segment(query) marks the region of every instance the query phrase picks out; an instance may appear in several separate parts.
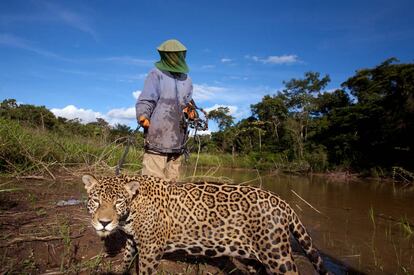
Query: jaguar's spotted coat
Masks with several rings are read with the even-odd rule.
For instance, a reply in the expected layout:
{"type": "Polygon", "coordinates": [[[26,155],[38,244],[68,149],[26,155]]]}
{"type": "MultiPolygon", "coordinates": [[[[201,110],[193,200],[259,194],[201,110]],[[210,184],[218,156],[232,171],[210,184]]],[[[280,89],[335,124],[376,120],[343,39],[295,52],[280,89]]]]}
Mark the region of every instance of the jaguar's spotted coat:
{"type": "Polygon", "coordinates": [[[288,234],[293,234],[318,272],[322,274],[327,273],[321,258],[305,228],[289,205],[271,192],[250,186],[212,183],[170,183],[157,178],[148,176],[128,177],[109,177],[98,180],[89,174],[82,177],[88,194],[88,209],[92,214],[92,224],[100,236],[105,237],[123,222],[122,229],[130,235],[124,257],[124,269],[129,267],[135,253],[139,250],[139,274],[151,274],[155,273],[163,253],[182,249],[193,255],[203,255],[211,257],[226,256],[255,259],[263,263],[269,274],[298,274],[297,268],[292,257],[288,234]]]}

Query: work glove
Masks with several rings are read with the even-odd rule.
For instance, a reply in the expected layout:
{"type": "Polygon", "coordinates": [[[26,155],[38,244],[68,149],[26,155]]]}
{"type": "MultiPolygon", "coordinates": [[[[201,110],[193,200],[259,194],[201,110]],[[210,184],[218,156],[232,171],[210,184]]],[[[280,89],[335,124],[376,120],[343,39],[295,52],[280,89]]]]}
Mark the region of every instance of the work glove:
{"type": "Polygon", "coordinates": [[[139,123],[144,129],[148,129],[149,125],[150,127],[150,123],[149,118],[148,120],[145,116],[141,115],[139,118],[139,123]]]}
{"type": "Polygon", "coordinates": [[[193,120],[195,119],[197,115],[195,109],[191,107],[188,106],[184,108],[183,111],[186,116],[189,120],[193,120]]]}

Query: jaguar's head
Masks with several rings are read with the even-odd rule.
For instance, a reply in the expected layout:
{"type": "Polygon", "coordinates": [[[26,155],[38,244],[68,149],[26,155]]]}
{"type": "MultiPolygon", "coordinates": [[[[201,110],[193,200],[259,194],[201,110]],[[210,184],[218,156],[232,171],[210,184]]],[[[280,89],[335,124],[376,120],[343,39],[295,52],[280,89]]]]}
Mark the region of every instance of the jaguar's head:
{"type": "Polygon", "coordinates": [[[119,226],[121,221],[127,217],[129,213],[129,205],[138,188],[138,182],[134,181],[126,182],[117,178],[113,178],[113,180],[109,180],[105,179],[100,181],[93,176],[87,174],[82,177],[82,180],[85,185],[85,188],[88,194],[87,207],[92,216],[92,220],[91,222],[97,233],[101,237],[105,237],[112,233],[119,226]]]}

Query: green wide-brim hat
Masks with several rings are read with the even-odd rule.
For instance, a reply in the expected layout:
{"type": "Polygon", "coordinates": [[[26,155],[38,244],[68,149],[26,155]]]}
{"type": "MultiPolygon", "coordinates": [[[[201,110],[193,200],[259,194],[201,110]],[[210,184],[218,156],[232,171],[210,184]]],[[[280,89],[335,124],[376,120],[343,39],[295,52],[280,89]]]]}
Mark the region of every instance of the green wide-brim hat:
{"type": "Polygon", "coordinates": [[[162,43],[157,49],[160,55],[160,60],[154,64],[159,69],[163,71],[167,71],[175,73],[188,73],[189,69],[185,61],[187,49],[182,43],[175,39],[171,39],[162,43]]]}
{"type": "Polygon", "coordinates": [[[171,39],[163,42],[157,49],[158,51],[165,52],[174,52],[187,51],[187,48],[179,41],[175,39],[171,39]]]}

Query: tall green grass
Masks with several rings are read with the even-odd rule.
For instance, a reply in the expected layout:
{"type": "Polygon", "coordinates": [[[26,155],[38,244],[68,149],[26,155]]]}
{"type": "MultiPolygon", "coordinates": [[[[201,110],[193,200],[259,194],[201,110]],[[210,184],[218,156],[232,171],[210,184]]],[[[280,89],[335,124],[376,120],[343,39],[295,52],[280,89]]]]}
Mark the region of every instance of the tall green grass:
{"type": "MultiPolygon", "coordinates": [[[[114,168],[117,164],[125,148],[122,143],[106,143],[100,138],[88,138],[71,134],[59,133],[43,130],[23,127],[17,122],[0,118],[0,172],[5,173],[19,174],[42,170],[48,170],[61,167],[80,166],[85,166],[99,168],[114,168]]],[[[136,171],[140,166],[142,155],[142,149],[134,147],[130,149],[124,165],[136,171]]]]}
{"type": "MultiPolygon", "coordinates": [[[[125,149],[125,143],[121,142],[108,143],[101,136],[93,137],[87,137],[70,133],[45,130],[22,126],[16,121],[0,118],[0,173],[15,174],[26,174],[40,171],[52,175],[51,171],[56,168],[85,167],[89,169],[110,171],[115,168],[125,149]]],[[[237,168],[267,170],[278,170],[286,172],[306,172],[312,169],[307,160],[292,162],[283,154],[276,154],[260,152],[256,152],[245,155],[235,155],[223,153],[200,153],[199,157],[196,153],[191,153],[188,165],[194,165],[198,159],[197,167],[214,167],[237,168]]],[[[142,143],[131,147],[124,163],[124,168],[132,172],[140,170],[143,152],[142,143]]]]}
{"type": "MultiPolygon", "coordinates": [[[[300,161],[290,161],[284,156],[280,154],[262,153],[252,153],[244,155],[234,155],[222,153],[217,153],[213,154],[209,153],[200,153],[198,161],[198,167],[214,167],[237,168],[249,169],[270,170],[277,170],[285,172],[298,173],[303,173],[311,170],[311,166],[306,160],[300,161]]],[[[189,161],[190,165],[196,162],[197,153],[191,153],[189,161]]]]}

